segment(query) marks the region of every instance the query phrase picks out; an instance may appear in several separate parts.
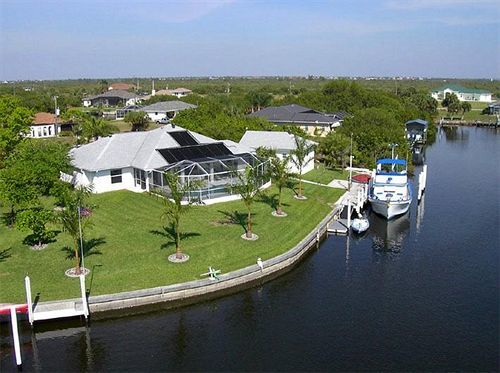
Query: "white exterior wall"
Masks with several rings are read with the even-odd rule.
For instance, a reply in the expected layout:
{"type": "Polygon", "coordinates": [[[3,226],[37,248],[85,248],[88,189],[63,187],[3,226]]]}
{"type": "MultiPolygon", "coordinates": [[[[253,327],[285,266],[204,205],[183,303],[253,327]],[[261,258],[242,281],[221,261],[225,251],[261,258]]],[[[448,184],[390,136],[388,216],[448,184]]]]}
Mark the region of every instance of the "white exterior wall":
{"type": "Polygon", "coordinates": [[[492,102],[492,97],[491,93],[473,94],[474,99],[469,99],[471,96],[471,94],[459,92],[460,91],[454,91],[450,89],[445,89],[444,91],[434,92],[430,93],[432,97],[439,101],[443,100],[446,96],[447,93],[454,93],[460,101],[484,102],[492,102]]]}
{"type": "MultiPolygon", "coordinates": [[[[159,112],[147,112],[148,117],[149,115],[150,120],[155,122],[167,117],[167,112],[165,111],[161,111],[159,112]]],[[[177,112],[174,112],[174,116],[169,119],[171,119],[175,117],[176,113],[177,112]]],[[[170,111],[169,113],[171,113],[170,111]]]]}
{"type": "Polygon", "coordinates": [[[86,107],[90,107],[91,105],[91,100],[83,100],[83,106],[86,107]]]}
{"type": "MultiPolygon", "coordinates": [[[[302,171],[302,175],[308,172],[313,169],[314,169],[314,151],[313,151],[306,157],[305,161],[306,165],[304,167],[302,171]],[[310,161],[307,163],[308,159],[310,161]]],[[[283,157],[287,156],[291,153],[290,152],[289,150],[278,150],[277,149],[276,154],[278,158],[283,159],[283,157]]],[[[298,173],[299,171],[295,164],[291,159],[289,162],[289,171],[293,173],[298,173]]]]}
{"type": "Polygon", "coordinates": [[[33,138],[41,138],[56,137],[57,135],[60,131],[60,126],[58,125],[52,124],[48,124],[46,125],[36,125],[30,126],[30,131],[27,136],[33,138]]]}
{"type": "Polygon", "coordinates": [[[130,167],[126,168],[122,168],[122,182],[111,184],[111,170],[101,170],[96,172],[92,171],[86,171],[84,170],[78,173],[76,180],[76,185],[88,185],[93,184],[93,193],[101,193],[119,190],[124,190],[124,189],[136,192],[143,192],[139,185],[135,187],[134,174],[134,168],[130,167]]]}

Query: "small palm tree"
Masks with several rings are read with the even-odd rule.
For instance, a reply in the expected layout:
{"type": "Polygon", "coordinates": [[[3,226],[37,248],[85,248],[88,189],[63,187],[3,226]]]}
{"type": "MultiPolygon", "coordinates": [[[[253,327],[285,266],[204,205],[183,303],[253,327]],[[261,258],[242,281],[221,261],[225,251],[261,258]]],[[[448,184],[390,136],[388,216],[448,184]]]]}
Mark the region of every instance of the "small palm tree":
{"type": "Polygon", "coordinates": [[[276,215],[284,215],[282,208],[282,189],[287,185],[291,178],[292,174],[289,170],[289,164],[290,156],[285,156],[281,159],[277,157],[271,158],[271,179],[278,189],[278,201],[276,211],[276,215]]]}
{"type": "Polygon", "coordinates": [[[112,131],[112,128],[109,123],[101,118],[96,118],[95,116],[91,116],[83,121],[81,130],[82,134],[86,141],[96,140],[100,137],[109,135],[112,131]]]}
{"type": "Polygon", "coordinates": [[[80,247],[83,240],[83,233],[88,225],[90,213],[89,206],[86,202],[92,191],[92,186],[79,186],[72,190],[65,192],[61,199],[63,203],[63,209],[60,210],[57,217],[62,226],[62,230],[66,232],[71,236],[73,241],[74,255],[76,262],[75,270],[76,274],[81,274],[81,261],[80,252],[83,248],[80,247]]]}
{"type": "Polygon", "coordinates": [[[164,179],[170,190],[168,195],[165,193],[163,200],[164,205],[162,218],[167,220],[171,223],[173,230],[173,236],[176,248],[176,252],[175,255],[176,259],[183,259],[187,257],[182,253],[180,245],[181,243],[181,217],[187,212],[191,206],[191,202],[182,203],[191,190],[201,187],[201,183],[195,182],[181,184],[177,175],[170,172],[164,172],[164,179]]]}
{"type": "Polygon", "coordinates": [[[246,237],[250,239],[254,237],[252,229],[252,206],[255,199],[258,194],[261,183],[261,177],[258,173],[257,169],[250,166],[246,166],[244,172],[233,172],[237,179],[237,183],[231,187],[238,194],[239,194],[246,207],[247,211],[247,222],[246,237]]]}
{"type": "Polygon", "coordinates": [[[296,148],[291,152],[291,160],[297,168],[298,172],[299,185],[298,190],[298,199],[305,199],[305,196],[303,196],[302,181],[302,175],[303,169],[314,159],[311,157],[307,158],[309,154],[314,150],[315,144],[302,137],[294,136],[296,148]]]}

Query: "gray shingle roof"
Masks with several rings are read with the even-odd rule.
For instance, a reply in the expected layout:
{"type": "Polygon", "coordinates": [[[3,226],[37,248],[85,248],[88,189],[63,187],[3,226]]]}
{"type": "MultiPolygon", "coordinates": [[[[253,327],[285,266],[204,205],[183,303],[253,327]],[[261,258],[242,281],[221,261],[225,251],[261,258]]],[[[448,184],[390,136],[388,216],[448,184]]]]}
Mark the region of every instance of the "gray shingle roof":
{"type": "Polygon", "coordinates": [[[166,101],[158,102],[154,104],[143,107],[141,110],[147,112],[162,112],[179,111],[187,109],[195,108],[198,106],[187,103],[180,101],[174,100],[176,101],[166,101]]]}
{"type": "MultiPolygon", "coordinates": [[[[70,153],[72,160],[72,164],[77,168],[90,171],[94,171],[118,168],[133,167],[145,170],[149,170],[166,166],[169,163],[155,150],[162,148],[171,148],[180,146],[169,133],[177,131],[184,131],[184,129],[178,126],[166,125],[154,130],[142,132],[133,132],[117,134],[99,139],[95,142],[78,147],[72,149],[70,153]]],[[[194,132],[188,131],[200,144],[206,144],[218,142],[215,140],[194,132]]]]}
{"type": "MultiPolygon", "coordinates": [[[[262,131],[246,131],[240,141],[240,145],[243,145],[253,149],[257,149],[259,147],[264,147],[278,150],[292,150],[296,149],[295,136],[286,132],[262,131]]],[[[308,140],[309,144],[316,144],[315,142],[308,140]]]]}
{"type": "Polygon", "coordinates": [[[308,108],[294,104],[289,105],[268,107],[248,115],[251,117],[257,117],[264,118],[272,122],[281,123],[327,125],[331,125],[339,122],[339,118],[334,115],[330,115],[308,108]]]}

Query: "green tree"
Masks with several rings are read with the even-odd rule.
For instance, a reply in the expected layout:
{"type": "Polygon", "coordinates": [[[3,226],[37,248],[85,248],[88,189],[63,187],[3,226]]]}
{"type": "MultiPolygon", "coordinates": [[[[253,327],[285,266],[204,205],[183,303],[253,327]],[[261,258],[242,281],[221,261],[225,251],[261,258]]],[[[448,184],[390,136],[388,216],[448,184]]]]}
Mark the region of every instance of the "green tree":
{"type": "Polygon", "coordinates": [[[16,147],[25,137],[28,132],[29,132],[33,117],[31,111],[25,107],[21,106],[21,101],[17,98],[10,96],[0,97],[0,168],[1,168],[5,159],[13,152],[16,147]]]}
{"type": "Polygon", "coordinates": [[[268,93],[261,91],[250,91],[246,96],[247,99],[251,106],[251,110],[252,112],[261,110],[261,108],[269,105],[272,99],[272,96],[268,93]]]}
{"type": "Polygon", "coordinates": [[[97,118],[94,116],[89,116],[82,123],[81,131],[81,135],[85,142],[92,140],[96,140],[100,137],[107,136],[112,132],[113,128],[108,122],[101,118],[97,118]]]}
{"type": "Polygon", "coordinates": [[[91,207],[88,202],[92,189],[92,187],[79,186],[69,190],[62,196],[63,207],[57,214],[56,218],[62,226],[62,230],[68,233],[72,237],[75,262],[75,273],[80,274],[82,269],[80,252],[83,252],[83,247],[81,245],[84,239],[85,231],[90,224],[91,207]]]}
{"type": "Polygon", "coordinates": [[[271,159],[271,166],[270,164],[271,172],[271,179],[273,183],[278,189],[278,201],[276,211],[276,215],[284,215],[282,208],[282,191],[284,187],[288,184],[292,176],[292,174],[289,169],[290,156],[284,156],[283,158],[275,157],[271,159]]]}
{"type": "Polygon", "coordinates": [[[303,196],[302,181],[302,174],[303,170],[310,162],[314,162],[314,158],[308,158],[309,154],[314,150],[315,146],[313,142],[306,139],[298,136],[294,136],[295,144],[295,149],[291,153],[291,160],[297,169],[298,171],[297,177],[299,178],[298,196],[296,196],[300,199],[305,199],[305,196],[303,196]]]}
{"type": "Polygon", "coordinates": [[[464,114],[466,113],[464,112],[469,112],[471,109],[471,104],[468,102],[465,101],[461,103],[461,108],[464,114]]]}
{"type": "Polygon", "coordinates": [[[145,112],[141,111],[130,111],[125,115],[124,120],[125,122],[130,123],[132,127],[131,130],[134,131],[141,131],[145,130],[148,126],[149,120],[149,118],[145,112]]]}
{"type": "Polygon", "coordinates": [[[447,107],[448,112],[453,113],[457,113],[461,108],[461,104],[458,98],[455,93],[447,93],[444,100],[442,101],[442,105],[443,107],[447,107]]]}
{"type": "MultiPolygon", "coordinates": [[[[167,220],[172,225],[174,242],[175,242],[176,251],[175,255],[176,259],[182,259],[186,257],[181,250],[181,217],[187,212],[191,206],[191,201],[185,201],[186,195],[187,197],[191,190],[201,187],[200,183],[181,183],[177,175],[169,172],[164,172],[164,179],[169,189],[169,193],[164,193],[163,204],[163,211],[162,218],[167,220]]],[[[169,228],[165,227],[165,231],[169,228]]]]}
{"type": "Polygon", "coordinates": [[[52,211],[46,209],[41,206],[36,206],[21,211],[18,215],[16,221],[16,226],[21,229],[30,230],[33,232],[33,239],[37,244],[38,247],[40,247],[48,241],[50,237],[46,227],[46,225],[53,217],[52,211]]]}
{"type": "Polygon", "coordinates": [[[235,171],[234,175],[237,179],[236,183],[232,186],[232,190],[238,194],[239,194],[247,210],[247,220],[246,237],[250,239],[254,238],[252,216],[252,207],[255,200],[260,191],[262,177],[258,173],[257,168],[253,168],[250,166],[246,166],[244,172],[239,172],[235,171]]]}
{"type": "Polygon", "coordinates": [[[342,133],[336,132],[330,132],[328,135],[321,139],[319,144],[318,151],[322,156],[327,167],[337,168],[335,167],[345,168],[351,151],[350,146],[350,138],[342,133]]]}

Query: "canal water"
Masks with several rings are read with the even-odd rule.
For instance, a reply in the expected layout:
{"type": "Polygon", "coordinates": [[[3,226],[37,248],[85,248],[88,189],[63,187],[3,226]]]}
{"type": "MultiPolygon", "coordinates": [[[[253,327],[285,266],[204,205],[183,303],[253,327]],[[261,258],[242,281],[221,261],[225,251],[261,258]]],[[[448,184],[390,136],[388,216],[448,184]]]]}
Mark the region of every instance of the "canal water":
{"type": "MultiPolygon", "coordinates": [[[[435,143],[427,147],[425,157],[428,165],[427,190],[421,204],[414,202],[406,215],[389,222],[370,214],[371,229],[363,236],[329,237],[292,272],[267,284],[230,296],[184,308],[92,322],[88,328],[77,322],[38,326],[33,334],[28,326],[22,328],[24,371],[273,371],[399,371],[403,370],[476,371],[499,371],[499,353],[500,135],[494,130],[457,127],[440,131],[435,143]]],[[[15,366],[8,325],[3,324],[1,336],[1,372],[13,371],[15,366]]]]}

